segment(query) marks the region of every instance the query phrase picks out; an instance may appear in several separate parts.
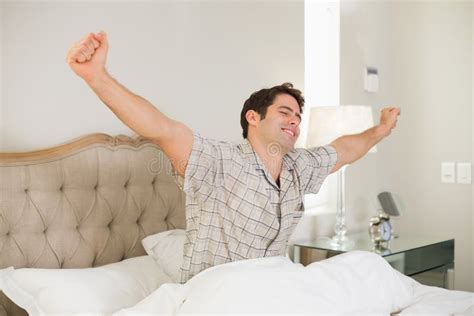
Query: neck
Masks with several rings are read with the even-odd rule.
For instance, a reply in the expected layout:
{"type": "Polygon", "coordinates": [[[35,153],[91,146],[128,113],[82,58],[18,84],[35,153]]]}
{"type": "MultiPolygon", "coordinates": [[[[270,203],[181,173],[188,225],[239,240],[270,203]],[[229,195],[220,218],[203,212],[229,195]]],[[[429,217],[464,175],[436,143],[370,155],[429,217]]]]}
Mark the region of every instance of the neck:
{"type": "Polygon", "coordinates": [[[256,138],[249,135],[248,140],[252,147],[255,151],[261,160],[266,168],[270,173],[275,182],[278,183],[279,177],[281,170],[283,161],[283,157],[286,153],[283,147],[276,143],[268,143],[256,138]]]}

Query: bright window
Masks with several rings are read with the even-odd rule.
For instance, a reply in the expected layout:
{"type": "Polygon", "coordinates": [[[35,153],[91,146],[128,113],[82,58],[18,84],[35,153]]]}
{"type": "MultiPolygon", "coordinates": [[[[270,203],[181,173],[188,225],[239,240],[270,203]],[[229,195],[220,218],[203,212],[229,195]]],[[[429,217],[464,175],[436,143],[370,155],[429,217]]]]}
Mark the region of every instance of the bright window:
{"type": "MultiPolygon", "coordinates": [[[[317,106],[339,106],[339,97],[340,35],[340,1],[313,1],[305,0],[305,82],[304,93],[306,101],[305,106],[305,110],[301,127],[301,135],[297,145],[302,148],[305,145],[309,113],[311,108],[317,106]]],[[[318,214],[330,212],[335,212],[336,196],[336,176],[330,175],[322,186],[318,194],[309,194],[305,196],[305,206],[307,214],[318,214]]]]}

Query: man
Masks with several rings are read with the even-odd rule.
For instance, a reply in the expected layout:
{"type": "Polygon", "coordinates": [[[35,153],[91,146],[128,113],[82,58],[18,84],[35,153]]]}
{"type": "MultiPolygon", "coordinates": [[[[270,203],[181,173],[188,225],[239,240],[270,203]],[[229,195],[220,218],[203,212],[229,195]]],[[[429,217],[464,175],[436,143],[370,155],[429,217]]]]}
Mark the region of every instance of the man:
{"type": "Polygon", "coordinates": [[[303,195],[307,193],[317,193],[327,175],[338,170],[341,166],[355,161],[365,155],[371,147],[390,134],[395,125],[400,111],[396,107],[382,110],[380,124],[360,134],[343,136],[327,146],[310,149],[293,149],[300,132],[299,127],[304,100],[300,92],[288,83],[253,93],[244,105],[241,116],[244,140],[240,145],[206,139],[192,132],[187,126],[166,116],[146,100],[134,94],[121,85],[108,74],[105,67],[108,48],[107,36],[104,31],[96,34],[91,33],[71,47],[66,58],[71,69],[85,81],[108,107],[128,126],[138,134],[157,142],[170,159],[186,196],[186,236],[181,281],[184,282],[206,268],[231,261],[268,256],[284,255],[288,240],[303,212],[303,195]]]}

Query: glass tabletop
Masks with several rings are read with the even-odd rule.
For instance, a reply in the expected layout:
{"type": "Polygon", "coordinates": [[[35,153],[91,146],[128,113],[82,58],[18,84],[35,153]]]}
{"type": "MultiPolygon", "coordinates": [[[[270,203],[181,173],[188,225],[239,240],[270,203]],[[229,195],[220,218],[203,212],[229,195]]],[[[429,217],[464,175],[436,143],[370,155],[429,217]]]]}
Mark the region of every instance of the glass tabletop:
{"type": "Polygon", "coordinates": [[[359,250],[375,252],[383,256],[387,256],[403,252],[436,244],[454,240],[453,238],[447,238],[432,236],[398,236],[387,242],[381,243],[378,247],[373,243],[368,232],[360,232],[362,233],[348,234],[349,243],[341,246],[336,246],[331,243],[331,238],[327,237],[322,237],[312,240],[299,242],[295,242],[295,246],[338,252],[344,252],[356,250],[359,250]]]}

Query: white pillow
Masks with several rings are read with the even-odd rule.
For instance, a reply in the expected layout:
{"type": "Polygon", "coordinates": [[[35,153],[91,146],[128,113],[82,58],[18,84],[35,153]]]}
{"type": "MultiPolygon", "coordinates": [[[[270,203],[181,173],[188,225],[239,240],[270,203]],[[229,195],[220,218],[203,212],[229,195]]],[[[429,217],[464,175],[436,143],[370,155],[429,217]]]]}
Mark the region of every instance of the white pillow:
{"type": "Polygon", "coordinates": [[[148,236],[142,240],[142,244],[147,254],[154,258],[157,263],[170,278],[174,282],[180,282],[180,271],[183,261],[183,256],[185,237],[185,231],[180,229],[175,229],[166,231],[153,235],[148,236]]]}
{"type": "Polygon", "coordinates": [[[8,274],[12,272],[15,269],[12,267],[7,267],[9,268],[0,269],[0,291],[2,291],[4,286],[3,285],[3,277],[8,274]]]}
{"type": "Polygon", "coordinates": [[[74,269],[39,269],[27,268],[6,270],[0,274],[2,290],[11,300],[24,309],[31,315],[72,314],[79,314],[84,313],[98,315],[107,315],[126,307],[132,306],[147,296],[164,283],[171,282],[150,256],[142,256],[125,260],[120,262],[94,268],[74,269]]]}

